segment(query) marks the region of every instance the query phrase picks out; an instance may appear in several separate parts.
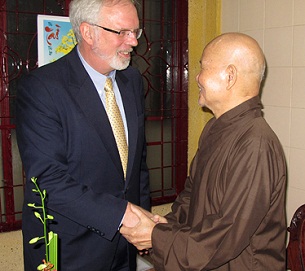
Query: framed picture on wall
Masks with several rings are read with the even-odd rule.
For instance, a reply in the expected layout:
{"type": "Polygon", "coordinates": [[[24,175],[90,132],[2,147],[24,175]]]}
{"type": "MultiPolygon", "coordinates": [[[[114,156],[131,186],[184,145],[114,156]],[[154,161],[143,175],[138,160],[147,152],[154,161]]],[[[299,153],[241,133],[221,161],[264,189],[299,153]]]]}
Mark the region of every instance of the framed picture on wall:
{"type": "Polygon", "coordinates": [[[38,34],[37,38],[38,42],[38,67],[55,61],[71,51],[76,44],[76,39],[72,29],[72,27],[68,17],[61,16],[41,15],[37,15],[37,30],[38,34]]]}

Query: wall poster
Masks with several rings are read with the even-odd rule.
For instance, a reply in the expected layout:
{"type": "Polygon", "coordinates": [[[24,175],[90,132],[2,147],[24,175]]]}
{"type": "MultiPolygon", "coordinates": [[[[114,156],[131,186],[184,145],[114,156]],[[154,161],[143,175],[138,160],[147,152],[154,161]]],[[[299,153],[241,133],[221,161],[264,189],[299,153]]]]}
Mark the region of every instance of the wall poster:
{"type": "Polygon", "coordinates": [[[61,16],[43,15],[37,15],[38,45],[38,67],[55,61],[71,51],[77,43],[75,36],[73,32],[71,24],[68,17],[61,16]]]}

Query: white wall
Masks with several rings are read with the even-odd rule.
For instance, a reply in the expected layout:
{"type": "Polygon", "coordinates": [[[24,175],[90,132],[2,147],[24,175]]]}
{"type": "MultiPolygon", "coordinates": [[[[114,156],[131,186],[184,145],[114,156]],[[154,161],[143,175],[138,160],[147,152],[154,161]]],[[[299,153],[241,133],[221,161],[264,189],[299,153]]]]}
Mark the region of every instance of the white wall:
{"type": "Polygon", "coordinates": [[[305,0],[222,0],[222,32],[229,32],[236,31],[245,33],[255,38],[261,46],[266,55],[268,70],[266,80],[262,94],[262,100],[264,107],[265,117],[273,129],[277,134],[284,147],[288,165],[287,212],[288,224],[292,216],[295,211],[300,205],[305,204],[305,0]]]}

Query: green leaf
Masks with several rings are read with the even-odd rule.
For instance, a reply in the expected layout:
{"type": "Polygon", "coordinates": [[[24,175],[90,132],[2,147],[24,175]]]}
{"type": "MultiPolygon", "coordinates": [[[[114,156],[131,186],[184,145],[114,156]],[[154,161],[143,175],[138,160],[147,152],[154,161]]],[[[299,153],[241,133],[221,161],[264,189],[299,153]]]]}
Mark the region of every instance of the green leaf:
{"type": "Polygon", "coordinates": [[[31,180],[34,184],[36,183],[37,179],[36,177],[32,177],[31,180]]]}
{"type": "Polygon", "coordinates": [[[36,212],[34,212],[35,217],[39,219],[41,219],[41,217],[40,213],[36,212]]]}
{"type": "Polygon", "coordinates": [[[56,233],[50,232],[49,233],[49,243],[50,241],[49,248],[49,260],[53,265],[54,263],[54,269],[52,270],[57,270],[58,260],[58,235],[56,233]],[[52,238],[50,238],[50,233],[52,233],[52,238]]]}
{"type": "Polygon", "coordinates": [[[54,235],[53,231],[50,231],[48,234],[48,235],[49,240],[48,238],[49,242],[51,241],[54,235]]]}
{"type": "Polygon", "coordinates": [[[55,217],[51,215],[47,215],[47,218],[51,220],[55,219],[53,218],[55,217]]]}
{"type": "Polygon", "coordinates": [[[33,192],[37,192],[35,193],[40,192],[38,190],[33,188],[32,191],[33,192]]]}
{"type": "Polygon", "coordinates": [[[45,264],[40,264],[37,268],[37,270],[42,270],[48,266],[45,264]]]}
{"type": "Polygon", "coordinates": [[[38,240],[42,239],[39,237],[34,237],[36,238],[32,238],[29,242],[29,244],[35,244],[38,240]]]}
{"type": "Polygon", "coordinates": [[[35,206],[36,208],[35,203],[29,203],[27,204],[30,208],[31,207],[35,208],[35,206]]]}

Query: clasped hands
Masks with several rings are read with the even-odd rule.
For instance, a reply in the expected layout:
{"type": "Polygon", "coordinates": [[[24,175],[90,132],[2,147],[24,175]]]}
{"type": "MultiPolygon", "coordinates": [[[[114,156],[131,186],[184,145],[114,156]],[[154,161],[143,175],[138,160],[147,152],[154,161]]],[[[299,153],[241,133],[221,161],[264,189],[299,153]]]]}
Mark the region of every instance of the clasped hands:
{"type": "Polygon", "coordinates": [[[138,206],[128,203],[125,214],[120,231],[121,234],[140,251],[148,249],[152,247],[152,243],[151,238],[153,229],[157,223],[167,223],[167,219],[159,215],[155,215],[138,206]]]}

